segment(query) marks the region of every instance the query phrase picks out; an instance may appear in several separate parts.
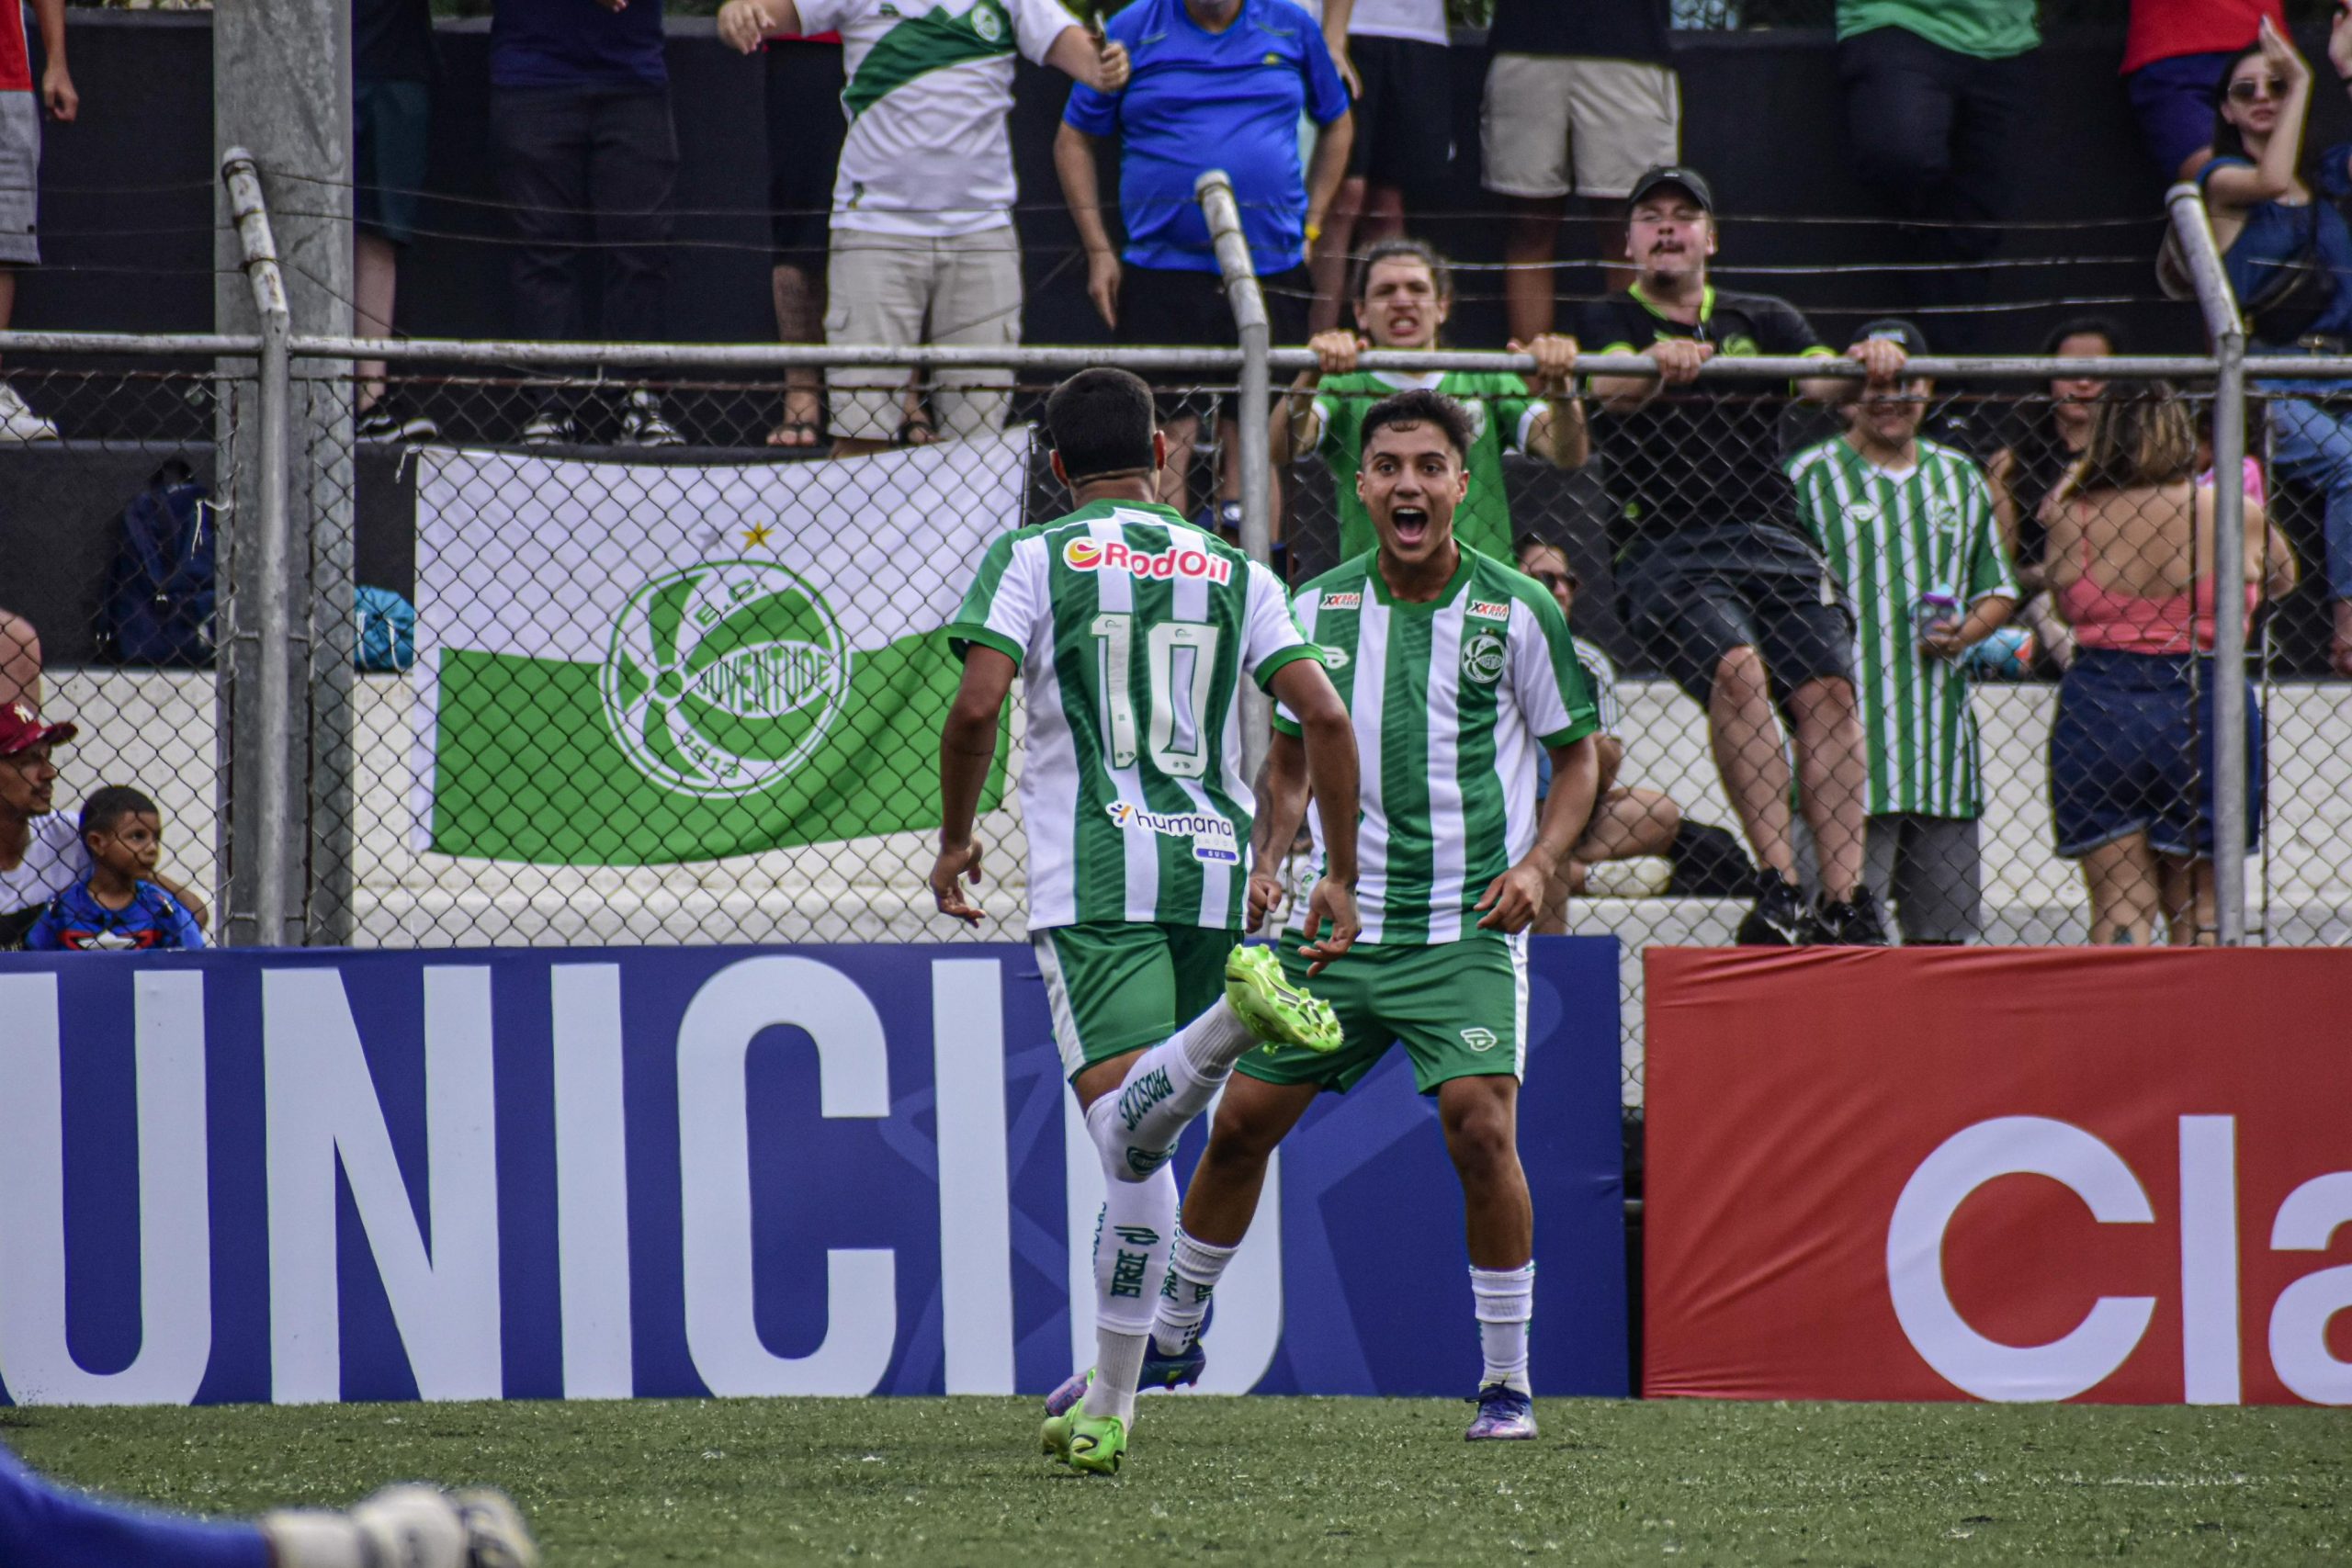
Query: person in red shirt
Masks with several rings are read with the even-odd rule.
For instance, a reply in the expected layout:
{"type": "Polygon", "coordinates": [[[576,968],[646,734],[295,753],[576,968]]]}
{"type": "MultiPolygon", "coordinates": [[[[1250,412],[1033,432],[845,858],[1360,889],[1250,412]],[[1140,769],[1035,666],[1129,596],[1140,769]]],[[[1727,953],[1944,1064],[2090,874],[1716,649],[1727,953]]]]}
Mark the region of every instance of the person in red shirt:
{"type": "Polygon", "coordinates": [[[2212,155],[2212,111],[2219,83],[2229,63],[2252,42],[2265,17],[2284,33],[2287,27],[2282,0],[2132,0],[2121,73],[2147,149],[2168,182],[2192,180],[2212,155]]]}

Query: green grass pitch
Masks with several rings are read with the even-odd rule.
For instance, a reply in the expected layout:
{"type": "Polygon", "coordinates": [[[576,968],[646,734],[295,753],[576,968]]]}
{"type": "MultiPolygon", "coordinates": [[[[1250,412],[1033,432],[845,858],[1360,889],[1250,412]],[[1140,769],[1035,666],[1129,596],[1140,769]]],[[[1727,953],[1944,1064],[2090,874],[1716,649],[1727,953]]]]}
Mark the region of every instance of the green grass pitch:
{"type": "Polygon", "coordinates": [[[1126,1473],[1114,1481],[1074,1477],[1037,1454],[1035,1399],[732,1401],[119,1410],[0,1410],[0,1438],[54,1477],[202,1512],[246,1512],[277,1503],[343,1504],[391,1479],[427,1478],[506,1486],[535,1520],[551,1568],[686,1563],[1464,1563],[1503,1561],[1902,1564],[1952,1562],[2343,1562],[2352,1559],[2352,1415],[2326,1410],[1827,1405],[1543,1401],[1539,1441],[1467,1446],[1460,1439],[1469,1406],[1451,1402],[1150,1397],[1126,1473]]]}

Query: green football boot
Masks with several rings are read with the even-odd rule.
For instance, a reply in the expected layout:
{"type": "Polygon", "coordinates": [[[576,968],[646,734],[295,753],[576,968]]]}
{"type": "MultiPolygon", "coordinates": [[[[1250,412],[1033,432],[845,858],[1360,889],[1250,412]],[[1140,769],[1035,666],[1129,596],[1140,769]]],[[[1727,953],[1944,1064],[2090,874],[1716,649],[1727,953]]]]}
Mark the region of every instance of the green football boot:
{"type": "Polygon", "coordinates": [[[1074,1410],[1069,1415],[1046,1418],[1042,1427],[1042,1450],[1073,1469],[1086,1473],[1114,1475],[1119,1472],[1127,1445],[1126,1423],[1116,1417],[1093,1417],[1074,1410]]]}
{"type": "Polygon", "coordinates": [[[1342,1043],[1342,1032],[1329,1003],[1289,983],[1272,949],[1245,943],[1233,948],[1226,963],[1227,999],[1248,1027],[1267,1045],[1290,1044],[1320,1054],[1337,1051],[1342,1043]]]}

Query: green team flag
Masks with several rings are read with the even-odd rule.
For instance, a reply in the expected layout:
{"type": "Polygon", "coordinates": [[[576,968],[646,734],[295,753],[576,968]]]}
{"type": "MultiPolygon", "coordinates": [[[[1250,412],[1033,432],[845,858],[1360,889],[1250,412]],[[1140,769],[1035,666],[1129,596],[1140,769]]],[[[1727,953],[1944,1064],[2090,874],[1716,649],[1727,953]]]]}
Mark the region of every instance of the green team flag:
{"type": "MultiPolygon", "coordinates": [[[[427,451],[418,458],[418,848],[448,854],[548,863],[635,865],[704,860],[939,825],[936,735],[961,673],[943,633],[988,542],[1020,520],[1027,469],[1027,432],[846,460],[719,468],[572,461],[484,451],[427,451]]],[[[1001,745],[981,807],[1001,800],[1006,747],[1001,745]]]]}

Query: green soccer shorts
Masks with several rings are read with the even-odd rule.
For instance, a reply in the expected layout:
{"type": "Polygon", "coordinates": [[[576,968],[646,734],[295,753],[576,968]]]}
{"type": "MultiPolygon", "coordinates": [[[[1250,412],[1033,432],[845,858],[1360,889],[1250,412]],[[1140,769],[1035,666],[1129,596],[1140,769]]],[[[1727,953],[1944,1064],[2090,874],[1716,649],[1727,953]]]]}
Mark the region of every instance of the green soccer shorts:
{"type": "Polygon", "coordinates": [[[1406,1046],[1419,1091],[1427,1095],[1453,1078],[1506,1074],[1523,1077],[1527,1000],[1526,937],[1487,933],[1432,946],[1357,945],[1309,981],[1295,932],[1285,933],[1281,956],[1285,976],[1329,1002],[1343,1030],[1340,1050],[1323,1055],[1293,1046],[1276,1046],[1242,1057],[1236,1071],[1273,1084],[1311,1084],[1340,1093],[1356,1085],[1396,1043],[1406,1046]]]}
{"type": "Polygon", "coordinates": [[[1073,1078],[1089,1066],[1165,1040],[1224,995],[1226,957],[1242,937],[1238,930],[1146,922],[1081,923],[1033,931],[1031,939],[1047,990],[1053,1028],[1067,1078],[1073,1078]]]}

